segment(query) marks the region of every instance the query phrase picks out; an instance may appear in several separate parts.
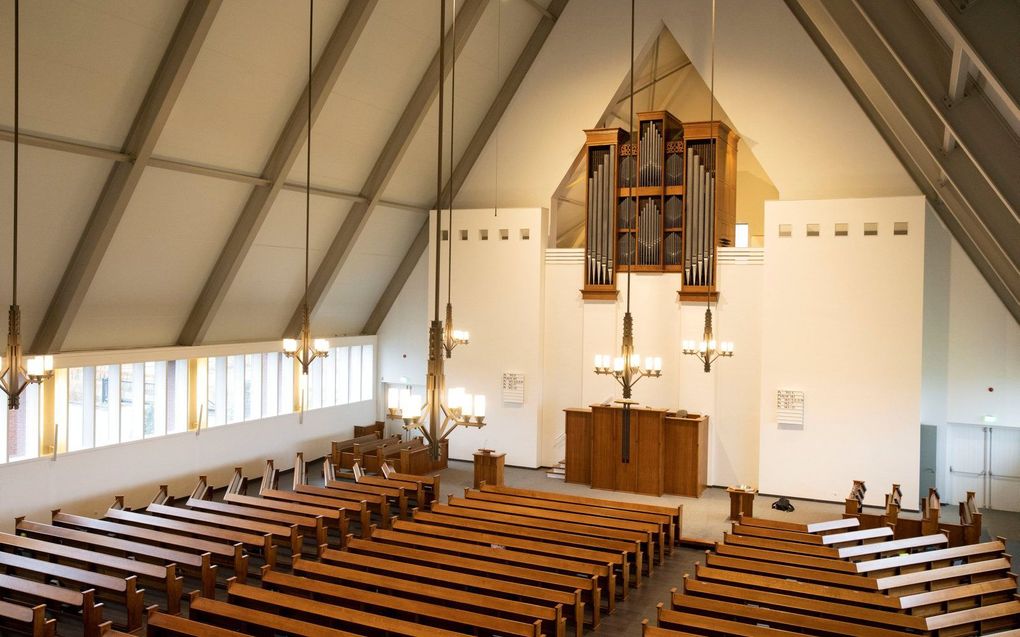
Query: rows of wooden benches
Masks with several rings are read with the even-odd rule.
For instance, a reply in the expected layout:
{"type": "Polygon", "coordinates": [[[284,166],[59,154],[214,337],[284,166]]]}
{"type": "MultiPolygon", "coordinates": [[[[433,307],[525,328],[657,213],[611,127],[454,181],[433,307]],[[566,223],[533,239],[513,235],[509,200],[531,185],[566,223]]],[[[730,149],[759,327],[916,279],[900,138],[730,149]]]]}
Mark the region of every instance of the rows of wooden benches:
{"type": "Polygon", "coordinates": [[[656,628],[644,622],[644,634],[659,637],[678,635],[718,635],[775,636],[805,633],[827,637],[845,636],[880,637],[905,634],[946,636],[995,635],[1002,637],[1020,635],[1020,601],[1017,597],[1017,583],[1003,539],[950,547],[948,535],[939,533],[896,539],[892,526],[863,528],[855,517],[809,524],[801,524],[742,517],[696,568],[693,576],[685,575],[682,588],[673,592],[669,607],[659,604],[656,628]]]}
{"type": "Polygon", "coordinates": [[[432,459],[430,450],[424,443],[422,438],[415,438],[405,441],[398,435],[385,437],[380,422],[375,425],[356,428],[354,437],[348,440],[332,442],[328,461],[336,471],[350,471],[356,463],[365,471],[371,474],[381,473],[384,464],[388,464],[398,472],[415,475],[427,474],[446,467],[448,460],[448,444],[445,440],[440,443],[439,460],[432,459]]]}
{"type": "Polygon", "coordinates": [[[857,519],[862,528],[888,526],[894,529],[894,536],[898,539],[940,533],[947,535],[950,546],[957,546],[979,542],[981,538],[982,516],[976,505],[975,492],[967,492],[966,500],[959,503],[959,523],[941,519],[941,502],[937,490],[929,489],[928,495],[920,500],[920,518],[908,517],[900,517],[901,501],[902,495],[898,484],[893,484],[891,492],[885,495],[885,509],[880,513],[866,513],[863,502],[867,489],[864,481],[855,480],[850,493],[846,499],[844,517],[857,519]]]}
{"type": "MultiPolygon", "coordinates": [[[[629,504],[529,491],[488,487],[440,504],[424,487],[438,488],[438,480],[391,472],[373,480],[358,471],[358,486],[366,480],[410,491],[405,495],[417,504],[406,516],[399,513],[383,524],[370,524],[368,537],[347,536],[341,547],[323,546],[314,560],[301,555],[291,560],[289,573],[266,565],[261,574],[261,588],[232,582],[228,586],[228,606],[241,605],[266,611],[266,618],[282,614],[289,620],[311,621],[358,632],[350,618],[338,614],[337,607],[379,613],[396,622],[419,622],[420,633],[401,625],[385,629],[392,634],[431,634],[564,635],[570,622],[579,636],[586,624],[597,628],[602,613],[614,611],[617,597],[625,598],[629,587],[640,585],[641,566],[662,558],[656,542],[671,544],[679,534],[679,509],[629,504]],[[400,483],[417,481],[412,488],[400,483]]],[[[193,599],[189,619],[210,622],[208,601],[193,599]]],[[[303,458],[296,458],[293,485],[297,493],[305,483],[303,458]]],[[[214,625],[235,630],[252,629],[251,624],[219,618],[214,625]]],[[[203,634],[174,618],[175,626],[164,634],[203,634]]],[[[266,489],[277,488],[275,470],[269,464],[263,482],[266,489]]],[[[327,467],[325,492],[333,491],[335,482],[327,467]]]]}
{"type": "Polygon", "coordinates": [[[356,465],[353,472],[335,475],[330,462],[324,463],[324,487],[306,485],[305,464],[299,453],[290,490],[280,489],[278,470],[268,461],[257,496],[247,494],[247,480],[238,468],[224,492],[214,491],[203,476],[189,496],[175,501],[163,486],[143,511],[128,510],[119,496],[99,520],[55,511],[48,524],[18,518],[16,535],[0,536],[0,629],[15,628],[34,635],[52,635],[56,618],[79,625],[87,637],[110,632],[112,624],[128,632],[196,636],[241,634],[346,635],[387,633],[397,635],[565,635],[569,621],[579,636],[586,624],[593,627],[653,569],[680,536],[680,510],[488,486],[441,504],[439,477],[402,474],[383,464],[381,476],[367,476],[356,465]]]}

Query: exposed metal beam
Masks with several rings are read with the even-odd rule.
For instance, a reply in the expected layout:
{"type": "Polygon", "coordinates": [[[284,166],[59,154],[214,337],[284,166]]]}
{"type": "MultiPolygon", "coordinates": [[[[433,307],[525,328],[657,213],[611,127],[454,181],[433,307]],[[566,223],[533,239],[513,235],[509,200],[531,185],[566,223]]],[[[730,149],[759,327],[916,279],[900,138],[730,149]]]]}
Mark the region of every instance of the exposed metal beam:
{"type": "Polygon", "coordinates": [[[54,294],[33,343],[32,352],[59,352],[86,295],[149,159],[221,4],[221,0],[191,0],[185,8],[125,141],[122,151],[135,159],[129,163],[115,163],[54,294]]]}
{"type": "Polygon", "coordinates": [[[844,13],[857,10],[852,4],[822,0],[785,0],[787,4],[909,173],[989,284],[1016,319],[1020,322],[1020,273],[1002,243],[1017,245],[1017,226],[1007,224],[1011,216],[987,184],[980,184],[981,173],[972,165],[967,168],[968,154],[957,151],[945,156],[940,150],[942,125],[930,112],[917,88],[902,76],[896,77],[897,62],[881,52],[884,48],[862,17],[844,13]],[[987,223],[989,210],[999,207],[994,223],[1006,228],[997,232],[987,223]]]}
{"type": "MultiPolygon", "coordinates": [[[[345,218],[309,284],[307,299],[310,312],[314,312],[332,285],[351,253],[356,242],[381,199],[383,193],[439,90],[439,51],[437,50],[367,178],[361,190],[364,201],[355,202],[345,218]]],[[[447,38],[447,49],[454,57],[460,54],[488,4],[488,0],[465,0],[456,17],[456,38],[447,38]]],[[[298,330],[302,320],[302,307],[299,303],[283,335],[290,335],[298,330]]]]}
{"type": "MultiPolygon", "coordinates": [[[[451,191],[456,194],[460,189],[531,67],[569,0],[553,0],[547,8],[553,17],[544,17],[535,28],[529,40],[522,51],[456,166],[441,197],[446,201],[451,191]]],[[[375,334],[414,267],[403,267],[406,262],[416,263],[427,247],[427,241],[419,245],[417,238],[407,252],[401,265],[394,274],[372,312],[369,321],[361,331],[365,334],[375,334]]],[[[428,230],[427,219],[420,233],[428,230]]]]}
{"type": "MultiPolygon", "coordinates": [[[[179,345],[196,345],[203,341],[213,320],[271,208],[284,184],[302,146],[308,125],[308,87],[305,85],[261,174],[270,183],[254,187],[221,253],[192,309],[178,340],[179,345]]],[[[376,6],[378,0],[350,0],[323,51],[313,73],[311,81],[311,109],[313,122],[317,118],[376,6]]]]}
{"type": "MultiPolygon", "coordinates": [[[[158,168],[230,181],[263,186],[268,185],[270,181],[260,176],[229,169],[151,155],[148,162],[149,167],[158,168]]],[[[132,156],[126,153],[110,150],[98,145],[84,142],[67,140],[36,133],[28,135],[21,133],[20,140],[22,144],[74,154],[96,157],[116,162],[133,162],[132,156]]],[[[365,197],[356,193],[312,184],[311,194],[353,201],[366,201],[365,197]]],[[[424,213],[428,210],[422,206],[383,199],[379,204],[386,207],[424,213]]],[[[304,192],[305,183],[286,182],[283,186],[284,190],[304,192]]],[[[0,128],[0,141],[13,142],[13,131],[0,128]]]]}

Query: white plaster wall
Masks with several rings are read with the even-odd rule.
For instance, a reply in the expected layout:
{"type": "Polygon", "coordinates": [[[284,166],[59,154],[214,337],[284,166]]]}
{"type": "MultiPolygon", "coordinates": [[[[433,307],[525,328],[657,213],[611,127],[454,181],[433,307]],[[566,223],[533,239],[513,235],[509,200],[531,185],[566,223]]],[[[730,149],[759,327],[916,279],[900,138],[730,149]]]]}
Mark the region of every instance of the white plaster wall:
{"type": "MultiPolygon", "coordinates": [[[[413,385],[424,385],[427,359],[427,291],[428,253],[422,255],[378,330],[378,349],[379,375],[382,383],[405,383],[413,385]]],[[[380,418],[385,412],[385,396],[380,393],[380,418]]]]}
{"type": "Polygon", "coordinates": [[[996,426],[1020,426],[1020,326],[995,295],[955,239],[950,248],[950,274],[947,421],[958,423],[983,424],[984,415],[996,417],[996,426]]]}
{"type": "MultiPolygon", "coordinates": [[[[450,458],[469,460],[477,449],[484,447],[507,453],[506,464],[537,468],[543,394],[542,367],[544,289],[543,274],[549,211],[542,209],[500,209],[497,214],[491,209],[456,210],[453,222],[453,302],[455,327],[470,331],[471,343],[457,348],[446,364],[447,387],[463,386],[471,394],[484,393],[487,398],[487,425],[482,428],[460,428],[450,436],[450,458]],[[521,405],[503,403],[501,387],[503,372],[525,373],[525,402],[521,405]],[[488,230],[488,241],[479,240],[479,232],[488,230]],[[468,231],[468,241],[459,239],[462,228],[468,231]],[[499,239],[502,228],[509,232],[507,241],[499,239]],[[521,239],[521,230],[529,231],[529,240],[521,239]]],[[[447,269],[445,245],[442,259],[440,315],[445,316],[447,269]]],[[[431,321],[433,307],[434,261],[428,263],[428,316],[431,321]]],[[[434,237],[434,213],[430,222],[430,237],[434,237]]]]}
{"type": "Polygon", "coordinates": [[[582,274],[582,264],[579,259],[576,263],[555,262],[547,260],[545,268],[545,295],[543,373],[543,388],[542,421],[539,454],[541,466],[553,466],[565,457],[565,442],[560,438],[564,431],[564,408],[582,405],[583,375],[585,371],[582,352],[584,336],[583,326],[584,306],[578,290],[582,274]]]}
{"type": "Polygon", "coordinates": [[[762,377],[761,388],[760,489],[765,493],[833,500],[844,498],[852,479],[865,479],[870,486],[868,503],[880,504],[883,492],[894,482],[901,484],[906,502],[916,502],[918,489],[925,204],[922,196],[849,200],[766,202],[765,233],[768,250],[764,270],[762,377]],[[776,425],[775,405],[777,388],[805,391],[805,422],[802,428],[781,428],[776,425]],[[907,220],[910,230],[907,236],[892,236],[892,223],[907,220]],[[879,236],[863,237],[863,222],[879,222],[879,236]],[[821,223],[821,237],[805,238],[805,223],[821,223]],[[849,222],[849,237],[833,237],[836,222],[849,222]],[[779,223],[793,224],[793,238],[778,238],[779,223]]]}
{"type": "Polygon", "coordinates": [[[0,531],[12,531],[14,517],[24,515],[36,521],[49,521],[51,509],[60,508],[66,512],[92,516],[100,515],[113,501],[114,495],[125,495],[127,507],[140,507],[149,502],[161,484],[168,484],[171,495],[187,495],[193,489],[199,475],[209,475],[210,485],[224,486],[237,466],[243,467],[246,477],[261,477],[267,457],[274,459],[278,469],[292,468],[296,451],[303,451],[306,459],[318,458],[328,452],[330,440],[349,438],[355,425],[370,423],[374,418],[374,401],[362,402],[305,412],[303,423],[293,414],[201,430],[199,434],[185,433],[60,455],[55,461],[45,458],[0,465],[0,531]]]}

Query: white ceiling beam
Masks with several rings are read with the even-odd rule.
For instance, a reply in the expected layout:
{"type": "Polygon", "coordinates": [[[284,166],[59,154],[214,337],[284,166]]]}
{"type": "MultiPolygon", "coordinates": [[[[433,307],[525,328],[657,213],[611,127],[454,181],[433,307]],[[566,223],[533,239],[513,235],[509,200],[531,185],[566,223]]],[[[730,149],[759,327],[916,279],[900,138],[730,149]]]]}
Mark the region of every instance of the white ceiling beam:
{"type": "MultiPolygon", "coordinates": [[[[132,162],[132,155],[108,149],[101,146],[84,142],[66,140],[37,133],[30,134],[20,133],[20,144],[49,149],[74,154],[96,157],[116,162],[132,162]]],[[[269,185],[269,180],[256,175],[229,169],[151,155],[147,166],[179,172],[204,176],[253,185],[269,185]]],[[[351,201],[366,201],[364,197],[357,193],[312,184],[311,189],[312,194],[351,201]]],[[[423,213],[427,212],[426,207],[383,199],[379,204],[387,207],[423,213]]],[[[304,193],[307,184],[287,181],[283,186],[284,190],[304,193]]],[[[13,142],[13,131],[0,128],[0,141],[13,142]]]]}
{"type": "MultiPolygon", "coordinates": [[[[239,216],[202,290],[191,311],[178,339],[179,345],[196,345],[202,343],[219,308],[222,304],[253,243],[300,152],[308,126],[308,86],[306,85],[296,103],[262,171],[262,176],[269,183],[254,188],[239,216]]],[[[376,5],[378,0],[350,0],[316,64],[311,81],[311,103],[312,123],[317,118],[350,56],[376,5]]]]}
{"type": "Polygon", "coordinates": [[[110,173],[51,301],[32,345],[32,351],[40,353],[59,351],[91,285],[160,135],[220,7],[221,0],[191,0],[185,8],[121,150],[135,160],[128,163],[115,163],[110,173]]]}
{"type": "MultiPolygon", "coordinates": [[[[439,53],[438,48],[435,54],[371,170],[361,190],[364,201],[355,202],[345,218],[310,282],[307,295],[307,301],[310,314],[314,312],[333,284],[377,206],[381,203],[382,194],[395,173],[401,159],[410,145],[439,89],[439,53]]],[[[459,56],[488,4],[488,0],[465,0],[456,16],[456,38],[447,38],[447,54],[459,56]]],[[[300,329],[303,309],[300,302],[284,332],[285,336],[296,333],[300,329]]],[[[450,72],[448,68],[444,70],[444,77],[450,72]]]]}
{"type": "MultiPolygon", "coordinates": [[[[457,164],[441,196],[441,201],[448,201],[451,192],[456,196],[471,171],[535,60],[569,0],[552,0],[548,8],[551,17],[543,17],[519,56],[457,164]]],[[[428,219],[405,255],[404,259],[386,287],[362,330],[362,334],[376,334],[418,260],[427,248],[428,242],[419,240],[420,236],[428,230],[428,219]]],[[[439,208],[437,202],[433,208],[439,208]]]]}

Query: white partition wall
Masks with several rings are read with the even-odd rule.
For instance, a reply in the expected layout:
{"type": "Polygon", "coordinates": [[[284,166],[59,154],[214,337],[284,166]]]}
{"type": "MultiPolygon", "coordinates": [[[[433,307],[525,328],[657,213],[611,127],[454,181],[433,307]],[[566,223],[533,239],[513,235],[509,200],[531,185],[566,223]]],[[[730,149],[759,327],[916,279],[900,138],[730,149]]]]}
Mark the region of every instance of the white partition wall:
{"type": "Polygon", "coordinates": [[[901,484],[905,503],[917,502],[919,466],[925,200],[921,196],[859,200],[766,202],[765,215],[767,255],[763,280],[760,470],[759,487],[762,492],[831,500],[844,498],[853,479],[864,479],[871,488],[866,502],[879,504],[892,482],[901,484]],[[804,397],[803,425],[777,423],[777,390],[801,391],[804,397]],[[906,223],[906,234],[894,234],[894,223],[906,223]]]}

